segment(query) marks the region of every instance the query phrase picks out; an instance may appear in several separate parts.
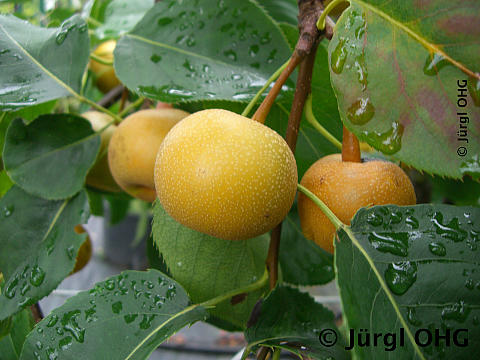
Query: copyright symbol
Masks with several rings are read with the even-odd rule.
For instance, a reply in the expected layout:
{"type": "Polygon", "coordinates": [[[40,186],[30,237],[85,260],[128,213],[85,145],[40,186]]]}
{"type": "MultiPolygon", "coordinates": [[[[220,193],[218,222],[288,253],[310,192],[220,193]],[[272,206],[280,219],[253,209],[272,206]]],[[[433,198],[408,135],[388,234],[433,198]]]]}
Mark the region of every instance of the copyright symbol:
{"type": "Polygon", "coordinates": [[[319,334],[319,340],[322,346],[330,347],[336,344],[337,340],[337,336],[336,332],[332,329],[323,329],[319,334]]]}
{"type": "Polygon", "coordinates": [[[457,150],[457,153],[458,155],[463,157],[464,156],[467,154],[467,150],[466,147],[461,146],[461,148],[460,146],[457,150]]]}

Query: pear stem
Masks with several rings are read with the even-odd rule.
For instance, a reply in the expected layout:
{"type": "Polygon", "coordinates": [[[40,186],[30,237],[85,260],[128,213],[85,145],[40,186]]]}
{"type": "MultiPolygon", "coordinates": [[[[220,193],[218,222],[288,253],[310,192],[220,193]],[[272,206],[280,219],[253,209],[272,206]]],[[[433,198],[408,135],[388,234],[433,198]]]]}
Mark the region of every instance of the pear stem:
{"type": "Polygon", "coordinates": [[[294,70],[300,63],[304,57],[301,56],[295,51],[292,56],[289,60],[287,65],[282,71],[280,75],[277,80],[252,117],[252,119],[264,124],[267,116],[270,110],[273,105],[276,98],[280,92],[283,86],[291,74],[294,70]]]}
{"type": "Polygon", "coordinates": [[[361,163],[361,155],[359,143],[358,138],[344,126],[343,127],[342,153],[342,161],[347,162],[356,162],[361,163]]]}

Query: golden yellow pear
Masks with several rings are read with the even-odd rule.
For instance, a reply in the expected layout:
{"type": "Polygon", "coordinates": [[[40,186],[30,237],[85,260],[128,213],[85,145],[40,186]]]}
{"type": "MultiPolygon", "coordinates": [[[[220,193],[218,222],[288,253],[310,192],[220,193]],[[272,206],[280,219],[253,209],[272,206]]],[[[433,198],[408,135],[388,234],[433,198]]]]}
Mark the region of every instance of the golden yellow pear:
{"type": "Polygon", "coordinates": [[[139,111],[125,118],[117,128],[111,139],[108,150],[108,161],[111,172],[118,185],[129,194],[146,201],[153,202],[156,197],[154,181],[154,171],[156,155],[163,140],[172,127],[190,114],[182,110],[170,108],[152,109],[139,111]]]}
{"type": "MultiPolygon", "coordinates": [[[[90,70],[94,73],[95,77],[95,84],[102,92],[106,93],[121,83],[116,76],[113,65],[106,65],[91,59],[89,64],[90,70]]],[[[93,53],[95,55],[104,61],[113,62],[114,57],[113,54],[116,44],[116,40],[108,40],[99,45],[93,53]]]]}
{"type": "Polygon", "coordinates": [[[269,231],[283,220],[293,203],[296,191],[297,179],[297,169],[294,156],[283,138],[273,130],[253,120],[229,111],[218,109],[211,109],[194,113],[175,126],[166,137],[159,150],[155,167],[155,184],[158,197],[165,210],[177,221],[190,228],[222,239],[235,240],[252,238],[269,231]]]}
{"type": "MultiPolygon", "coordinates": [[[[95,163],[87,175],[86,182],[89,185],[93,187],[104,191],[115,192],[121,191],[120,187],[116,183],[111,174],[108,163],[108,155],[107,157],[108,145],[110,140],[117,127],[113,124],[112,124],[102,132],[100,136],[101,142],[100,149],[95,163]]],[[[82,117],[86,118],[91,123],[93,130],[97,132],[113,121],[113,120],[109,115],[96,111],[89,111],[82,114],[82,117]]]]}
{"type": "MultiPolygon", "coordinates": [[[[387,161],[375,160],[360,162],[342,162],[341,154],[333,154],[322,158],[312,165],[303,176],[301,184],[323,201],[343,223],[349,224],[354,215],[361,207],[377,205],[393,204],[400,205],[412,205],[416,203],[416,198],[413,186],[410,180],[400,167],[387,161]]],[[[325,250],[331,253],[334,251],[333,240],[335,229],[333,225],[318,206],[311,200],[303,194],[299,193],[298,202],[298,208],[302,230],[306,238],[312,240],[325,250]]]]}

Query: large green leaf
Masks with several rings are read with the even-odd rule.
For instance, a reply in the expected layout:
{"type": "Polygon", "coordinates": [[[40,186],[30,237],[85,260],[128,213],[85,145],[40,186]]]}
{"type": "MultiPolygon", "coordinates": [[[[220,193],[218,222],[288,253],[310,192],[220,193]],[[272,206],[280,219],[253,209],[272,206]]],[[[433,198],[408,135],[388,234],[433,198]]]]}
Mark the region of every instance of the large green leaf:
{"type": "Polygon", "coordinates": [[[282,348],[302,357],[313,359],[323,359],[332,358],[337,360],[350,358],[344,348],[344,342],[334,322],[334,314],[320,304],[316,303],[312,297],[293,288],[278,285],[261,304],[251,319],[249,326],[245,332],[245,336],[248,344],[244,357],[253,349],[261,345],[265,346],[282,348]]]}
{"type": "Polygon", "coordinates": [[[128,0],[113,0],[106,3],[103,15],[103,24],[102,24],[96,28],[94,34],[98,39],[113,38],[117,37],[130,30],[136,25],[145,14],[154,4],[153,0],[130,1],[128,0]]]}
{"type": "MultiPolygon", "coordinates": [[[[480,298],[478,285],[480,281],[479,245],[480,235],[480,209],[471,207],[457,207],[445,205],[422,205],[401,207],[390,205],[360,210],[353,219],[351,227],[339,233],[340,241],[336,243],[335,263],[339,290],[347,325],[357,333],[364,328],[370,333],[394,333],[398,342],[395,351],[391,350],[396,359],[426,358],[433,359],[471,359],[471,350],[480,347],[480,298]],[[442,335],[450,334],[450,346],[442,338],[437,347],[434,340],[428,347],[416,346],[414,339],[419,329],[429,329],[435,337],[435,328],[442,335]],[[457,346],[454,342],[454,333],[460,329],[468,329],[468,347],[457,346]],[[404,346],[400,346],[401,331],[404,331],[404,346]]],[[[384,345],[382,336],[379,346],[362,347],[356,346],[353,350],[359,359],[371,359],[384,358],[387,349],[394,346],[384,345]]],[[[420,331],[419,340],[426,345],[427,337],[426,331],[420,331]]],[[[457,342],[462,343],[467,336],[465,332],[457,333],[457,342]]]]}
{"type": "Polygon", "coordinates": [[[8,334],[4,337],[0,339],[0,359],[5,360],[15,360],[19,359],[22,348],[26,338],[33,328],[34,326],[34,320],[32,316],[31,310],[28,308],[9,318],[11,322],[11,327],[8,334]]]}
{"type": "Polygon", "coordinates": [[[62,201],[50,201],[32,196],[15,186],[8,191],[0,200],[0,227],[2,231],[2,236],[0,258],[0,270],[5,278],[4,290],[0,296],[0,319],[4,319],[25,307],[34,303],[51,292],[73,270],[78,249],[85,240],[86,234],[79,235],[73,230],[76,225],[86,223],[88,216],[88,204],[85,192],[81,192],[73,198],[62,201]]]}
{"type": "Polygon", "coordinates": [[[73,195],[83,188],[86,176],[95,161],[100,144],[99,135],[94,133],[89,122],[81,117],[63,114],[42,115],[29,125],[25,125],[21,119],[15,119],[10,125],[7,132],[3,154],[5,168],[8,174],[15,183],[29,193],[48,199],[62,199],[73,195]]]}
{"type": "Polygon", "coordinates": [[[280,245],[279,260],[282,271],[284,281],[296,285],[319,285],[327,283],[334,279],[333,259],[332,255],[326,252],[312,241],[306,239],[303,235],[300,225],[296,202],[282,224],[282,232],[280,245]]]}
{"type": "MultiPolygon", "coordinates": [[[[265,268],[265,261],[268,245],[268,238],[264,236],[244,241],[232,241],[215,238],[190,229],[178,223],[168,215],[157,200],[154,210],[153,235],[156,244],[170,272],[175,279],[184,286],[193,301],[198,303],[223,294],[229,291],[252,283],[261,278],[265,268]]],[[[264,290],[258,290],[248,294],[240,303],[233,304],[227,300],[218,304],[215,309],[209,310],[213,315],[225,321],[229,322],[237,328],[244,328],[253,307],[264,290]]]]}
{"type": "Polygon", "coordinates": [[[0,82],[3,86],[0,90],[0,109],[9,110],[40,103],[78,93],[80,89],[82,76],[88,61],[89,53],[89,39],[85,22],[77,15],[67,20],[58,28],[42,28],[34,26],[13,16],[0,15],[0,82]]]}
{"type": "Polygon", "coordinates": [[[292,25],[296,27],[298,22],[297,18],[298,14],[298,8],[296,0],[260,0],[259,4],[266,9],[269,14],[278,22],[292,25]]]}
{"type": "Polygon", "coordinates": [[[342,15],[335,27],[335,34],[329,45],[331,79],[337,97],[342,120],[360,139],[367,142],[384,153],[392,155],[397,159],[416,168],[432,173],[458,178],[468,172],[480,175],[480,162],[478,156],[480,152],[480,101],[480,83],[471,74],[480,72],[479,54],[480,50],[479,33],[480,13],[480,2],[475,0],[403,1],[373,0],[352,0],[352,4],[342,15]],[[469,142],[458,140],[457,131],[462,130],[461,126],[465,126],[469,142]],[[469,124],[456,113],[467,113],[469,124]],[[463,92],[459,92],[459,83],[463,87],[463,92]],[[459,101],[461,94],[467,96],[459,101]],[[463,107],[464,99],[468,105],[463,107]],[[463,84],[468,80],[468,87],[463,84]]]}
{"type": "Polygon", "coordinates": [[[188,100],[221,99],[240,101],[247,101],[261,88],[266,81],[288,58],[291,52],[281,31],[268,15],[252,1],[214,0],[186,0],[180,3],[175,0],[165,0],[156,4],[137,25],[131,32],[120,39],[115,50],[115,70],[118,77],[129,88],[151,98],[169,102],[188,100]]]}
{"type": "Polygon", "coordinates": [[[204,320],[207,316],[206,309],[197,305],[190,305],[190,301],[185,291],[180,285],[157,270],[149,270],[145,272],[127,271],[96,284],[91,290],[82,292],[71,298],[63,305],[56,309],[37,325],[34,331],[28,336],[21,355],[21,359],[28,360],[33,358],[38,359],[145,359],[166,339],[182,328],[199,320],[204,320]]]}

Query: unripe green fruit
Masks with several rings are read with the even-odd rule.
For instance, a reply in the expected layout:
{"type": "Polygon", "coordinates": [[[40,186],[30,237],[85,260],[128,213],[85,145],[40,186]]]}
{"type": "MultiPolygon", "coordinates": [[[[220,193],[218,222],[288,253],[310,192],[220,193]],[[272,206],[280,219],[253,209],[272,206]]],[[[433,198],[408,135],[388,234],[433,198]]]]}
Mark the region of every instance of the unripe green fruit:
{"type": "MultiPolygon", "coordinates": [[[[302,177],[301,184],[312,192],[326,204],[343,223],[349,224],[354,215],[361,207],[387,204],[406,205],[414,205],[416,201],[414,189],[410,180],[400,167],[390,162],[377,160],[368,161],[360,163],[356,162],[343,162],[340,154],[334,154],[322,158],[313,164],[302,177]]],[[[333,241],[335,230],[334,226],[328,219],[319,207],[303,194],[299,194],[298,201],[298,208],[302,230],[306,238],[312,240],[325,250],[332,254],[334,250],[333,241]]]]}
{"type": "Polygon", "coordinates": [[[253,120],[229,111],[217,109],[211,109],[198,112],[189,116],[175,126],[165,138],[158,152],[155,168],[155,185],[158,196],[165,210],[176,220],[182,224],[193,229],[222,239],[235,240],[253,238],[270,230],[283,220],[288,212],[295,197],[297,181],[297,169],[294,156],[283,138],[271,129],[253,120]]]}

